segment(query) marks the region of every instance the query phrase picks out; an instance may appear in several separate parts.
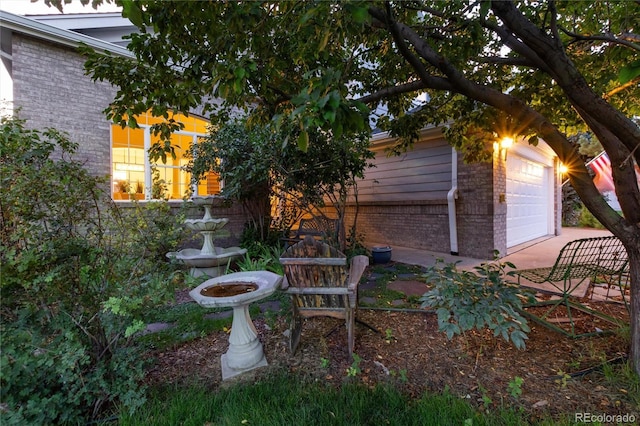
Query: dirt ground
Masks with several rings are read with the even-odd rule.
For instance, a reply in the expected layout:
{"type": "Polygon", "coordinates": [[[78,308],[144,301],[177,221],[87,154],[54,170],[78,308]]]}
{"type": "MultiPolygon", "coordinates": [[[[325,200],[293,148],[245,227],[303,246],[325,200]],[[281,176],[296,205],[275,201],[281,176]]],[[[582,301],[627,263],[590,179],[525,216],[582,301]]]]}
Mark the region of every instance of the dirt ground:
{"type": "MultiPolygon", "coordinates": [[[[228,348],[228,335],[221,331],[173,349],[155,353],[155,360],[147,375],[149,383],[182,384],[201,380],[213,389],[239,381],[253,381],[270,372],[282,369],[336,385],[349,381],[356,381],[366,385],[392,383],[411,396],[418,397],[425,391],[441,392],[447,388],[455,395],[467,399],[481,410],[493,409],[497,407],[521,407],[533,421],[544,415],[558,416],[584,412],[595,414],[633,414],[640,419],[640,409],[631,402],[639,400],[620,384],[606,380],[601,364],[607,359],[617,363],[626,356],[627,347],[623,338],[615,334],[577,339],[568,338],[532,322],[526,349],[518,350],[501,338],[494,338],[490,332],[471,332],[448,340],[445,334],[438,331],[436,317],[432,313],[374,310],[360,308],[357,317],[355,352],[361,360],[356,366],[347,354],[344,322],[330,318],[312,318],[304,323],[300,345],[296,354],[292,356],[288,349],[288,319],[284,316],[258,316],[253,320],[270,366],[255,370],[223,383],[221,378],[220,357],[228,348]],[[347,373],[348,367],[356,367],[354,376],[347,373]]],[[[624,307],[614,303],[590,303],[591,307],[628,321],[624,307]]],[[[577,320],[583,327],[607,329],[607,323],[591,323],[592,317],[577,320]]]]}

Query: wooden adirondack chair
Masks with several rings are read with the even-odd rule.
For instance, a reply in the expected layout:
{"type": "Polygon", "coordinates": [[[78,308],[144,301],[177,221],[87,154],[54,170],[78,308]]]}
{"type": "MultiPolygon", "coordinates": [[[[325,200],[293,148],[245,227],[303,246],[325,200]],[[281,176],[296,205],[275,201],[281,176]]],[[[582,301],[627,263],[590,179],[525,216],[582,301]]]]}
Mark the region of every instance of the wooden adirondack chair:
{"type": "Polygon", "coordinates": [[[323,242],[314,240],[310,235],[304,239],[288,248],[280,259],[285,271],[285,278],[282,288],[292,296],[293,316],[292,314],[290,349],[294,354],[299,343],[303,319],[316,316],[327,316],[341,319],[345,319],[348,337],[348,352],[353,355],[354,343],[354,329],[357,304],[357,289],[358,283],[369,261],[367,256],[355,256],[348,266],[346,257],[343,253],[323,242]]]}

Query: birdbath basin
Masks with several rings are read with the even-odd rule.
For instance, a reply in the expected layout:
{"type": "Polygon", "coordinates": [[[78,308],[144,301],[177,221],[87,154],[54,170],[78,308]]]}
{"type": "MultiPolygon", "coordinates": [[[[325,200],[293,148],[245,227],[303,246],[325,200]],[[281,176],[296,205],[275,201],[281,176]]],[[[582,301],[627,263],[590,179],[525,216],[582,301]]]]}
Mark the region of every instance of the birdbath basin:
{"type": "Polygon", "coordinates": [[[236,282],[231,282],[218,285],[213,285],[209,287],[205,288],[200,291],[201,295],[208,297],[225,297],[236,296],[257,290],[258,286],[252,283],[236,282]]]}
{"type": "Polygon", "coordinates": [[[197,303],[206,308],[218,308],[229,307],[233,308],[233,318],[228,351],[221,356],[222,378],[226,380],[244,372],[260,367],[268,365],[264,354],[262,345],[257,336],[257,332],[249,314],[249,305],[253,302],[266,298],[275,292],[282,280],[282,276],[266,271],[253,271],[233,273],[208,280],[192,290],[188,293],[197,303]]]}

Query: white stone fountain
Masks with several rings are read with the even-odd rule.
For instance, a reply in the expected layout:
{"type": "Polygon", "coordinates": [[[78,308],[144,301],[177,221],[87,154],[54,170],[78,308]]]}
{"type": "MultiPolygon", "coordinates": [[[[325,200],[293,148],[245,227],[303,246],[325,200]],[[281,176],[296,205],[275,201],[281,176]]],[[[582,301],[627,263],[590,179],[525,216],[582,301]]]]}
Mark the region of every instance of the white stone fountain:
{"type": "Polygon", "coordinates": [[[246,253],[246,249],[238,247],[221,248],[214,245],[214,238],[229,235],[221,229],[226,225],[229,219],[225,218],[213,218],[211,211],[213,200],[217,197],[211,196],[205,197],[195,197],[192,199],[193,203],[203,207],[205,211],[203,218],[199,219],[189,219],[185,220],[185,226],[190,229],[198,232],[202,234],[204,238],[202,249],[187,248],[176,252],[170,252],[165,255],[169,258],[175,259],[191,268],[190,272],[192,276],[196,277],[205,275],[211,277],[216,277],[222,275],[225,271],[230,262],[242,256],[246,253]]]}
{"type": "Polygon", "coordinates": [[[249,310],[250,303],[263,299],[271,295],[279,286],[284,277],[268,271],[254,271],[250,272],[237,272],[208,280],[189,292],[189,294],[197,303],[206,308],[212,308],[233,307],[233,319],[231,331],[229,338],[229,347],[226,353],[221,356],[222,378],[226,380],[244,372],[268,365],[264,354],[262,345],[257,336],[257,332],[250,317],[249,310]]]}

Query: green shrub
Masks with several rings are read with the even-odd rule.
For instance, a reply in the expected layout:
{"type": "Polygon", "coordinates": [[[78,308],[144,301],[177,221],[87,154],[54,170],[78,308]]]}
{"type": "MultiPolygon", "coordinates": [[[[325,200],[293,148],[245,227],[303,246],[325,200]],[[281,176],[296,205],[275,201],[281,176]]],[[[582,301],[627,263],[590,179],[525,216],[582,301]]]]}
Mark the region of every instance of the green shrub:
{"type": "Polygon", "coordinates": [[[605,228],[586,207],[582,205],[579,210],[578,226],[581,227],[600,229],[605,229],[605,228]]]}
{"type": "Polygon", "coordinates": [[[39,424],[82,423],[99,417],[115,404],[133,410],[144,402],[144,388],[140,385],[143,361],[135,346],[134,334],[143,328],[142,315],[148,307],[165,300],[172,294],[170,270],[157,262],[157,254],[168,243],[164,232],[171,227],[163,220],[155,221],[138,209],[123,215],[113,204],[106,193],[107,179],[91,176],[81,163],[71,160],[77,147],[56,130],[25,130],[23,121],[5,118],[1,120],[0,149],[0,218],[1,300],[0,321],[1,355],[0,402],[3,408],[0,417],[1,424],[39,424]]]}
{"type": "Polygon", "coordinates": [[[127,208],[118,208],[114,205],[113,214],[114,220],[113,227],[119,228],[118,234],[126,239],[124,243],[133,248],[139,250],[135,255],[142,257],[165,261],[167,252],[174,251],[186,237],[186,232],[184,226],[185,215],[184,210],[175,215],[167,201],[154,201],[146,203],[134,203],[133,207],[127,208]]]}
{"type": "Polygon", "coordinates": [[[428,282],[433,284],[434,288],[423,295],[420,299],[422,306],[436,308],[439,329],[445,332],[450,340],[455,335],[474,328],[479,329],[487,327],[493,331],[495,336],[502,336],[506,341],[510,341],[519,349],[524,348],[529,328],[526,320],[520,313],[522,307],[520,287],[504,281],[504,265],[497,263],[487,263],[474,268],[476,272],[458,270],[454,264],[442,265],[443,261],[439,260],[424,276],[428,282]]]}
{"type": "Polygon", "coordinates": [[[244,257],[240,260],[236,262],[236,267],[241,271],[254,271],[267,270],[282,275],[284,274],[284,269],[279,261],[282,251],[278,246],[271,246],[260,243],[253,243],[250,247],[244,257]]]}

